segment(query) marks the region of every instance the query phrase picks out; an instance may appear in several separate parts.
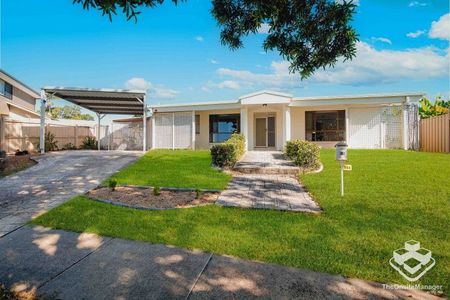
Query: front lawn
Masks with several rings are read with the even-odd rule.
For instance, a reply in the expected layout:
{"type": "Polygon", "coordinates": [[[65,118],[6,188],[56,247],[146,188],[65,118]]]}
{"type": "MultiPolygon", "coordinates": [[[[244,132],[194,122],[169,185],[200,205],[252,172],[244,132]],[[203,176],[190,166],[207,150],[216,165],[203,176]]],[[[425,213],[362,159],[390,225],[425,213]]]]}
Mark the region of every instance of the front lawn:
{"type": "Polygon", "coordinates": [[[192,188],[207,189],[224,189],[232,176],[216,170],[211,167],[211,161],[210,152],[207,150],[194,151],[190,150],[152,150],[148,152],[136,162],[116,173],[110,178],[117,181],[119,185],[136,185],[166,187],[192,188]]]}
{"type": "Polygon", "coordinates": [[[321,173],[305,175],[301,178],[325,211],[321,215],[315,215],[265,210],[253,210],[207,206],[188,209],[160,211],[145,211],[123,208],[96,202],[80,196],[71,200],[34,220],[34,224],[81,232],[85,231],[105,235],[198,249],[245,258],[377,281],[408,284],[388,263],[393,250],[403,247],[404,242],[413,239],[421,242],[422,246],[432,251],[436,264],[417,284],[443,285],[448,294],[450,279],[450,183],[450,156],[445,154],[420,153],[397,150],[349,150],[349,157],[354,170],[346,173],[346,194],[344,198],[339,197],[339,169],[332,150],[325,150],[321,152],[324,169],[321,173]]]}

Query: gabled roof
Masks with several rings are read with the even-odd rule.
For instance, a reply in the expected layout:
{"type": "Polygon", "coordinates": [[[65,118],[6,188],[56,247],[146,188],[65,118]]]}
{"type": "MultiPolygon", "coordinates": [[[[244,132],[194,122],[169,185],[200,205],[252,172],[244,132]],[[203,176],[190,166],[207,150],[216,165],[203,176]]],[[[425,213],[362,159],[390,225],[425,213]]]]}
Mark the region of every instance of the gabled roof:
{"type": "Polygon", "coordinates": [[[281,97],[290,98],[294,97],[290,94],[280,92],[276,91],[266,90],[262,90],[256,92],[244,95],[239,97],[239,100],[246,99],[244,98],[249,98],[265,94],[268,95],[278,96],[281,97]]]}
{"type": "Polygon", "coordinates": [[[37,99],[40,98],[40,94],[32,88],[12,75],[8,73],[2,69],[0,69],[0,73],[4,75],[7,79],[8,83],[21,90],[32,97],[37,99]]]}

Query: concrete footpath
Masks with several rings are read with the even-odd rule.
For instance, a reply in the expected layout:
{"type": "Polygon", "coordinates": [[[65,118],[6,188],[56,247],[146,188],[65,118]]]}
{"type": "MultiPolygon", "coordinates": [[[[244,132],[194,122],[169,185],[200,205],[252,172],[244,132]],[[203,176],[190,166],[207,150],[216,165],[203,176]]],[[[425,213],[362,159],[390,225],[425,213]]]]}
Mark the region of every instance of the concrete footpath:
{"type": "Polygon", "coordinates": [[[0,238],[0,282],[17,291],[35,291],[40,295],[56,297],[58,299],[225,299],[250,299],[255,298],[278,299],[401,299],[441,299],[419,291],[384,290],[380,284],[366,281],[304,270],[210,254],[198,251],[191,251],[174,247],[106,237],[83,233],[82,234],[26,225],[0,238]]]}

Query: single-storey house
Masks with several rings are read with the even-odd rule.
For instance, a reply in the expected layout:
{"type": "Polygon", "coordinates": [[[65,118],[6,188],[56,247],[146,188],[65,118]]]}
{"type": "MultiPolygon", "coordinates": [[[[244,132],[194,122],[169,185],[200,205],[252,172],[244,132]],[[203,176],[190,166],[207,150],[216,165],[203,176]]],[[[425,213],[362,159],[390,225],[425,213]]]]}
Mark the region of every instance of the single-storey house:
{"type": "Polygon", "coordinates": [[[246,95],[233,100],[223,101],[158,105],[150,105],[152,115],[148,132],[149,148],[164,148],[175,149],[180,148],[205,149],[216,143],[224,142],[234,132],[245,135],[247,150],[262,150],[267,149],[282,150],[286,142],[295,139],[302,139],[314,142],[324,147],[332,147],[339,141],[346,141],[351,148],[387,148],[418,149],[418,114],[417,105],[424,93],[399,93],[320,97],[295,97],[285,93],[270,91],[262,91],[246,95]]]}

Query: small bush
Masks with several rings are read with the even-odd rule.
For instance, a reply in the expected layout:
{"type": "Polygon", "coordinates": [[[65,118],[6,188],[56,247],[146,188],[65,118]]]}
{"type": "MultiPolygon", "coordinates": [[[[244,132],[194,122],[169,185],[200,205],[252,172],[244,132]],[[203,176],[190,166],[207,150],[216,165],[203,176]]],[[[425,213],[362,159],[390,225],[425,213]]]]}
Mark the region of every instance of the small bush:
{"type": "Polygon", "coordinates": [[[83,140],[81,147],[81,149],[94,150],[98,149],[98,144],[96,138],[92,136],[86,136],[83,140]]]}
{"type": "MultiPolygon", "coordinates": [[[[58,150],[57,142],[56,138],[54,134],[48,131],[46,131],[45,134],[45,141],[44,146],[45,152],[54,151],[58,150]]],[[[37,148],[40,149],[40,144],[38,144],[37,148]]]]}
{"type": "Polygon", "coordinates": [[[77,149],[76,146],[69,142],[70,143],[65,144],[62,149],[65,150],[75,150],[77,149]]]}
{"type": "Polygon", "coordinates": [[[219,167],[232,167],[242,156],[245,152],[245,139],[243,135],[239,134],[233,134],[228,140],[220,144],[212,146],[211,151],[212,160],[213,164],[219,167]]]}
{"type": "Polygon", "coordinates": [[[153,193],[155,196],[159,196],[161,194],[160,191],[160,187],[156,186],[154,187],[153,188],[153,193]]]}
{"type": "Polygon", "coordinates": [[[307,169],[313,169],[319,167],[320,163],[319,158],[320,160],[320,147],[314,143],[303,140],[293,140],[287,142],[285,148],[285,153],[294,163],[300,167],[307,169]]]}
{"type": "Polygon", "coordinates": [[[108,180],[108,187],[112,190],[110,191],[115,191],[115,189],[117,185],[117,181],[113,179],[109,179],[111,180],[108,180]]]}
{"type": "Polygon", "coordinates": [[[202,192],[200,189],[196,189],[195,192],[196,194],[195,199],[200,199],[202,192]]]}

